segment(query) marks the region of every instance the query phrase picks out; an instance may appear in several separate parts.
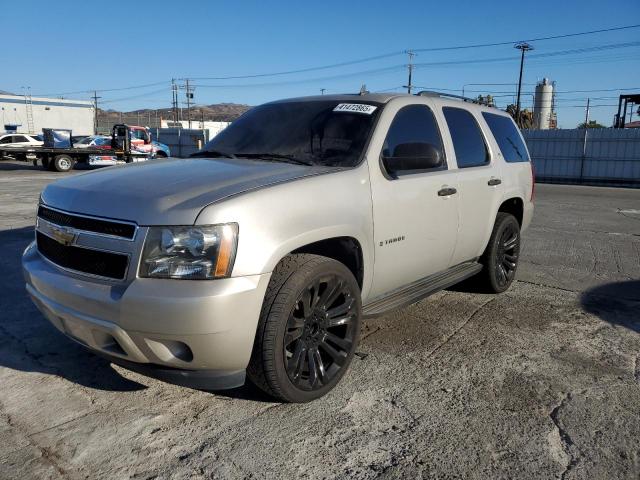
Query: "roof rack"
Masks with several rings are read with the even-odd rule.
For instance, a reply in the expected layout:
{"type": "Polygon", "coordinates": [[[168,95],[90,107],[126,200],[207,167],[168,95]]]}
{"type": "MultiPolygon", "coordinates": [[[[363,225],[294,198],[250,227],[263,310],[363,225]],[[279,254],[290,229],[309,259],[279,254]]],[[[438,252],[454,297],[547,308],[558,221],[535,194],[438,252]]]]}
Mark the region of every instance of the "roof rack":
{"type": "Polygon", "coordinates": [[[418,96],[428,96],[441,97],[452,98],[464,101],[464,102],[468,102],[486,106],[490,106],[487,103],[481,102],[476,99],[471,98],[439,91],[424,90],[415,94],[418,96]]]}

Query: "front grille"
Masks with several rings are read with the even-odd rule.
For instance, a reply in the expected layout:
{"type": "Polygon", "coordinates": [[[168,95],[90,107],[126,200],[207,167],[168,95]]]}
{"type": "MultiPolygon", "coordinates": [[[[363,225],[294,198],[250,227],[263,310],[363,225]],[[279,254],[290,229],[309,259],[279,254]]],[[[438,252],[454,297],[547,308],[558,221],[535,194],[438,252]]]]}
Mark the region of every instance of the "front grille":
{"type": "Polygon", "coordinates": [[[37,216],[58,225],[72,227],[76,229],[129,239],[134,239],[136,229],[135,225],[130,224],[84,217],[53,210],[43,206],[39,206],[37,216]]]}
{"type": "Polygon", "coordinates": [[[87,249],[75,246],[65,246],[61,244],[40,232],[36,232],[37,246],[40,253],[45,257],[55,264],[61,267],[84,273],[113,279],[122,280],[125,276],[128,264],[128,255],[87,249]]]}

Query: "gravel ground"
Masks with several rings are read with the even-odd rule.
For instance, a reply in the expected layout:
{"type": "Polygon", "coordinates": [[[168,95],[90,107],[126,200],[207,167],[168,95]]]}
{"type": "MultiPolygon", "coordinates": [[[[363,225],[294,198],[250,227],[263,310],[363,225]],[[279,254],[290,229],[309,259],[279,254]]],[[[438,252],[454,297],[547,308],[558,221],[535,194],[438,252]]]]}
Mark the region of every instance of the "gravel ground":
{"type": "Polygon", "coordinates": [[[276,404],[250,387],[215,393],[191,390],[159,382],[111,365],[58,334],[28,300],[21,277],[19,256],[32,237],[36,202],[42,186],[63,175],[36,170],[26,164],[2,162],[0,166],[0,243],[4,249],[0,263],[0,478],[7,478],[185,478],[492,478],[638,479],[640,473],[640,190],[548,185],[537,185],[537,209],[532,227],[526,232],[518,279],[507,293],[497,296],[472,293],[456,287],[389,315],[366,321],[358,356],[338,388],[322,400],[303,405],[276,404]]]}

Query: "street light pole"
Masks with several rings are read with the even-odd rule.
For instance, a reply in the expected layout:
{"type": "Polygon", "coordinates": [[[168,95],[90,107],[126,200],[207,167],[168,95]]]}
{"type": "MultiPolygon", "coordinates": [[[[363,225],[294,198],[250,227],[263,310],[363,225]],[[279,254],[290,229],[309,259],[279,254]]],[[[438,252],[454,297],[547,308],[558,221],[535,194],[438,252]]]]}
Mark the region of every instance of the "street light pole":
{"type": "Polygon", "coordinates": [[[524,61],[525,52],[528,51],[533,50],[533,48],[529,43],[523,42],[516,45],[515,44],[515,48],[521,50],[521,57],[519,77],[517,94],[516,107],[516,122],[520,128],[520,102],[522,81],[524,61]]]}

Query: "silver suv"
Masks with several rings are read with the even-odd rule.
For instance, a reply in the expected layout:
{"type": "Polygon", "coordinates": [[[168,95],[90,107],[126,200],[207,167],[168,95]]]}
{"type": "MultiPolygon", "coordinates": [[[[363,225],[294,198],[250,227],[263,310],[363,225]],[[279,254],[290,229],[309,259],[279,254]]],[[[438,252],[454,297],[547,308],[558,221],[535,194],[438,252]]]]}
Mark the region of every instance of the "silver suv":
{"type": "Polygon", "coordinates": [[[44,315],[63,333],[115,363],[172,382],[204,389],[232,388],[244,384],[246,375],[265,392],[284,401],[305,403],[329,392],[345,373],[357,347],[362,318],[385,313],[471,277],[490,292],[504,292],[513,280],[519,260],[521,231],[529,225],[533,211],[533,177],[526,145],[510,116],[499,110],[425,91],[419,95],[342,95],[291,99],[269,103],[250,110],[189,159],[173,159],[115,167],[63,179],[48,185],[41,195],[34,242],[24,252],[23,265],[27,291],[44,315]]]}

